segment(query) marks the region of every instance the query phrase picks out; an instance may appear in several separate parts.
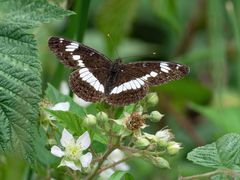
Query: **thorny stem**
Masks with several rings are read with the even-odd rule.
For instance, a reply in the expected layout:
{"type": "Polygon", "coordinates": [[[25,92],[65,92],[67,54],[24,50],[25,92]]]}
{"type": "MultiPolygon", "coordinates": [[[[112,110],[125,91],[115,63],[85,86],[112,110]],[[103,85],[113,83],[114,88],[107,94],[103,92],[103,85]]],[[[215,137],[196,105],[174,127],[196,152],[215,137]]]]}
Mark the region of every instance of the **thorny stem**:
{"type": "Polygon", "coordinates": [[[160,151],[156,152],[152,152],[144,150],[141,150],[125,146],[121,146],[118,148],[122,150],[122,151],[134,154],[135,153],[146,155],[148,155],[159,156],[163,154],[165,152],[158,152],[160,151]]]}
{"type": "Polygon", "coordinates": [[[215,175],[222,174],[228,175],[234,178],[237,177],[239,177],[240,175],[240,174],[230,169],[217,169],[217,170],[201,174],[191,176],[183,177],[181,176],[177,179],[180,180],[191,180],[203,178],[209,178],[215,175]]]}
{"type": "Polygon", "coordinates": [[[99,170],[104,162],[111,153],[113,151],[119,146],[119,137],[115,145],[111,145],[111,147],[109,142],[109,147],[108,149],[103,156],[99,161],[97,166],[91,174],[87,177],[86,176],[86,180],[90,180],[94,178],[93,177],[97,175],[99,170]]]}
{"type": "Polygon", "coordinates": [[[128,160],[130,157],[126,157],[118,161],[104,167],[99,169],[98,172],[99,173],[100,173],[106,170],[107,169],[114,167],[119,164],[123,162],[128,160]]]}

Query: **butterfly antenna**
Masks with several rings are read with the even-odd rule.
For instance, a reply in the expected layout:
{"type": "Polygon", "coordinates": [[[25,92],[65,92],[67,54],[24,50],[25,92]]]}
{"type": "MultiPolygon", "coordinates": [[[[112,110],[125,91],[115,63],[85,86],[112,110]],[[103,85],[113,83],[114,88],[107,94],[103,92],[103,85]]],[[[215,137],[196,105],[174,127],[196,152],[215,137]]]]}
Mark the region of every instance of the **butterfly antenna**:
{"type": "Polygon", "coordinates": [[[118,55],[117,56],[117,59],[120,58],[119,54],[116,47],[115,49],[114,46],[114,42],[109,32],[107,35],[107,37],[108,37],[110,41],[110,45],[114,48],[114,54],[118,55]]]}

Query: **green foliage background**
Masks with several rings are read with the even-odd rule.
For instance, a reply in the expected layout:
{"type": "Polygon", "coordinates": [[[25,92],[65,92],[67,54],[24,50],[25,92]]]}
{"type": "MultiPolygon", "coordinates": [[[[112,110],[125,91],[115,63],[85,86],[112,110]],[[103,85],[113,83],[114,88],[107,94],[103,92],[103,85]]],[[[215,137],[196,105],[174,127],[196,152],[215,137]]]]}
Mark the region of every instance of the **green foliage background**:
{"type": "MultiPolygon", "coordinates": [[[[175,179],[180,175],[186,176],[209,171],[218,168],[223,156],[228,164],[223,163],[221,167],[239,166],[239,150],[232,150],[229,156],[225,156],[230,149],[224,150],[223,155],[218,150],[219,146],[224,147],[221,142],[239,139],[240,127],[240,98],[239,94],[240,86],[240,1],[236,0],[138,0],[65,0],[18,0],[0,0],[0,153],[0,179],[12,179],[14,174],[15,179],[28,178],[33,176],[28,162],[32,162],[32,167],[37,170],[39,177],[48,177],[49,175],[44,168],[57,163],[56,159],[49,153],[49,149],[46,145],[47,138],[39,127],[39,103],[49,83],[55,86],[48,89],[46,96],[54,103],[61,102],[67,100],[72,104],[72,113],[60,112],[56,114],[73,122],[84,114],[72,100],[58,93],[59,86],[62,81],[68,79],[69,72],[50,52],[47,46],[47,41],[50,36],[56,35],[76,40],[100,51],[112,58],[122,57],[124,62],[149,59],[158,60],[167,60],[187,64],[191,69],[189,76],[182,80],[161,86],[154,87],[150,90],[157,92],[160,100],[157,110],[165,114],[164,120],[156,126],[146,129],[150,132],[154,132],[166,126],[170,127],[176,136],[177,141],[182,142],[183,150],[176,156],[168,159],[172,165],[170,170],[162,170],[139,158],[134,159],[128,162],[131,166],[130,173],[134,175],[135,179],[175,179]],[[192,149],[202,145],[206,146],[196,149],[187,155],[192,149]],[[213,160],[209,163],[209,151],[213,160]],[[222,135],[227,133],[232,133],[227,137],[222,135]],[[16,149],[20,155],[14,156],[16,149]],[[222,136],[226,139],[216,140],[222,136]],[[139,57],[124,58],[137,55],[139,57]],[[150,55],[155,51],[157,55],[150,55]],[[203,166],[194,165],[192,162],[203,166]],[[107,37],[108,32],[111,37],[107,37]]],[[[72,128],[79,128],[81,133],[81,124],[67,123],[72,128]]],[[[97,112],[93,107],[88,107],[87,112],[97,112]]],[[[55,176],[59,177],[65,172],[61,172],[55,176]]],[[[238,143],[230,146],[239,147],[238,143]]],[[[95,138],[101,142],[100,137],[95,138]]]]}

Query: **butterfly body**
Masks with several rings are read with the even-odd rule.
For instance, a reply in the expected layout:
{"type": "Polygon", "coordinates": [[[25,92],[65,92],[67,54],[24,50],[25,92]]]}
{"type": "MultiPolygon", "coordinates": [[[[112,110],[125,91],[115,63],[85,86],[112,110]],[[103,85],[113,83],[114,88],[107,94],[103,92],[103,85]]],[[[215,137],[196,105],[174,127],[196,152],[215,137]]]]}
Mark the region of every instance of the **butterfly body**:
{"type": "Polygon", "coordinates": [[[70,76],[69,81],[71,88],[76,95],[87,101],[94,102],[98,102],[103,101],[113,105],[124,105],[137,102],[145,96],[150,86],[162,84],[172,80],[177,80],[188,74],[189,70],[187,66],[171,62],[157,61],[150,61],[136,62],[125,64],[123,64],[120,58],[113,62],[108,59],[107,57],[93,49],[82,44],[57,37],[53,37],[49,39],[49,48],[53,51],[63,64],[71,68],[75,69],[70,76]]]}
{"type": "Polygon", "coordinates": [[[113,62],[115,63],[112,63],[111,67],[110,67],[107,80],[105,86],[105,94],[106,96],[109,95],[114,86],[114,82],[120,77],[118,77],[120,69],[121,69],[122,63],[121,59],[115,59],[117,60],[113,62]]]}

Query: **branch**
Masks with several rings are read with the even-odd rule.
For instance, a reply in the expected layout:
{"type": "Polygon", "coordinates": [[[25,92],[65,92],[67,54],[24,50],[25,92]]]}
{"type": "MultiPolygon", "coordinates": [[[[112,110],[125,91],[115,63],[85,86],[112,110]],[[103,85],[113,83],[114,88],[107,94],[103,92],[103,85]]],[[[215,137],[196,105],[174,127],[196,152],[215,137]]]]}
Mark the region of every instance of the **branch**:
{"type": "Polygon", "coordinates": [[[120,146],[119,149],[127,153],[133,154],[137,154],[137,153],[147,156],[149,155],[154,156],[160,156],[166,152],[164,151],[160,151],[162,152],[156,151],[158,152],[153,152],[146,150],[135,149],[135,148],[124,146],[120,146]]]}
{"type": "Polygon", "coordinates": [[[204,178],[208,178],[218,174],[223,174],[228,175],[234,178],[237,177],[239,177],[240,175],[240,174],[230,169],[217,169],[217,170],[201,174],[197,175],[190,176],[184,177],[181,176],[177,179],[180,180],[190,180],[204,178]]]}
{"type": "Polygon", "coordinates": [[[194,39],[195,33],[197,29],[198,24],[202,16],[205,6],[205,0],[199,0],[196,6],[193,10],[191,17],[191,18],[188,23],[185,32],[184,30],[185,34],[184,33],[183,37],[174,54],[176,56],[178,56],[184,54],[188,49],[192,43],[193,39],[194,39]]]}
{"type": "MultiPolygon", "coordinates": [[[[94,176],[95,176],[97,175],[99,170],[104,162],[111,153],[113,151],[117,148],[118,148],[119,144],[119,142],[120,138],[118,138],[116,143],[114,144],[116,145],[111,146],[107,146],[109,147],[105,154],[103,156],[99,161],[97,166],[92,173],[87,176],[86,179],[86,180],[90,180],[94,178],[94,176]]],[[[110,141],[112,141],[111,139],[110,141]]]]}

